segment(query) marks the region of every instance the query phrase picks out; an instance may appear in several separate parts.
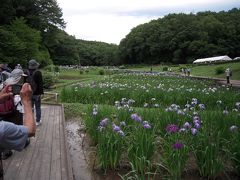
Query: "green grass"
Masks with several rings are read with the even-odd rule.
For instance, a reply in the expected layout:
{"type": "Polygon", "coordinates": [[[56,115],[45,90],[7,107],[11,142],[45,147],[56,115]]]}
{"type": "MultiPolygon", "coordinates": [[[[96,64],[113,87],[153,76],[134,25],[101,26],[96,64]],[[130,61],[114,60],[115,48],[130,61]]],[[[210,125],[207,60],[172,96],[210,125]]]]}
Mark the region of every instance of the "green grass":
{"type": "Polygon", "coordinates": [[[224,69],[229,68],[231,68],[233,74],[234,75],[230,78],[236,80],[240,80],[240,62],[238,61],[239,62],[235,62],[216,64],[197,65],[190,64],[176,65],[152,65],[143,65],[129,66],[126,68],[133,70],[147,71],[148,73],[152,67],[152,71],[162,72],[163,71],[163,67],[167,67],[171,68],[172,72],[177,73],[181,73],[180,71],[181,67],[189,67],[191,70],[191,75],[198,76],[208,77],[219,78],[225,78],[225,73],[217,75],[215,69],[218,67],[223,67],[224,69]]]}
{"type": "Polygon", "coordinates": [[[64,103],[64,114],[66,119],[70,119],[74,117],[75,118],[82,118],[84,115],[84,111],[88,110],[87,109],[87,105],[84,105],[80,103],[64,103]]]}
{"type": "Polygon", "coordinates": [[[223,67],[224,69],[229,68],[231,68],[233,75],[231,78],[231,79],[240,80],[240,62],[234,62],[236,63],[231,62],[233,63],[228,63],[213,65],[202,65],[196,66],[192,68],[192,75],[200,76],[211,77],[221,78],[225,78],[225,73],[217,75],[215,71],[216,68],[219,67],[223,67]]]}
{"type": "Polygon", "coordinates": [[[99,80],[104,77],[103,75],[99,75],[99,70],[102,68],[96,68],[90,67],[86,72],[86,70],[82,72],[81,74],[79,69],[62,69],[60,72],[58,77],[58,81],[53,85],[49,91],[59,92],[59,91],[62,87],[69,86],[82,82],[88,83],[93,81],[94,80],[99,80]]]}
{"type": "MultiPolygon", "coordinates": [[[[229,67],[232,69],[233,76],[230,78],[236,80],[240,80],[240,63],[239,61],[237,62],[226,63],[220,64],[198,65],[189,64],[175,65],[142,65],[142,64],[131,66],[125,66],[129,69],[134,70],[138,70],[148,72],[152,69],[152,71],[157,72],[162,72],[164,67],[168,67],[171,68],[172,72],[175,73],[181,73],[180,71],[181,67],[190,67],[191,69],[191,75],[195,76],[199,76],[217,78],[225,78],[225,73],[216,75],[216,68],[218,67],[222,67],[225,69],[229,67]]],[[[53,87],[50,91],[59,91],[62,87],[72,85],[70,84],[75,84],[79,82],[85,82],[87,83],[101,79],[105,76],[99,74],[99,70],[103,69],[104,68],[94,67],[88,67],[90,68],[84,70],[74,69],[61,69],[60,72],[59,76],[59,80],[53,87]]]]}
{"type": "MultiPolygon", "coordinates": [[[[118,170],[121,166],[121,162],[128,163],[129,167],[131,166],[131,172],[136,172],[139,177],[135,179],[146,179],[144,174],[151,174],[155,173],[159,175],[168,176],[172,178],[180,179],[182,172],[185,168],[185,163],[188,162],[189,152],[194,156],[200,175],[209,179],[214,178],[224,171],[232,168],[235,172],[236,167],[240,167],[240,159],[238,151],[240,146],[238,134],[234,134],[228,129],[233,125],[239,127],[238,114],[234,109],[239,99],[239,93],[233,89],[227,89],[223,87],[212,88],[212,81],[204,80],[198,80],[181,77],[167,77],[158,75],[118,74],[111,77],[96,75],[96,78],[101,77],[106,77],[99,82],[95,78],[96,83],[85,84],[85,80],[79,87],[65,88],[60,96],[65,96],[64,106],[66,119],[73,117],[80,117],[84,122],[86,127],[86,131],[97,145],[97,149],[98,164],[105,170],[111,169],[118,170]],[[191,123],[191,128],[195,126],[196,112],[199,117],[197,135],[192,136],[192,132],[189,128],[183,132],[171,133],[166,131],[167,125],[173,124],[180,128],[187,122],[191,123]],[[207,105],[205,110],[200,109],[198,105],[194,105],[192,98],[198,98],[197,102],[207,105]],[[119,126],[124,134],[121,139],[112,127],[119,126]],[[184,144],[183,149],[177,149],[172,147],[177,142],[184,144]],[[131,117],[133,113],[141,117],[142,122],[138,122],[131,117]],[[163,174],[161,169],[155,170],[155,163],[164,168],[168,171],[163,174]],[[177,103],[185,113],[183,115],[175,109],[177,103]],[[144,128],[142,124],[147,121],[152,127],[149,129],[144,128]],[[100,126],[100,122],[108,117],[108,124],[100,126]],[[134,104],[128,103],[129,106],[125,106],[130,98],[136,101],[134,104]],[[184,110],[186,102],[192,107],[184,110]],[[153,154],[161,155],[153,161],[153,154]],[[93,108],[97,108],[97,114],[93,114],[93,108]],[[230,114],[224,114],[222,110],[228,110],[230,114]],[[149,104],[160,104],[157,108],[149,104]],[[146,101],[149,105],[147,108],[143,106],[146,101]],[[119,101],[117,108],[115,100],[119,101]],[[217,103],[220,99],[222,103],[217,103]],[[121,126],[121,122],[126,124],[121,126]],[[236,143],[236,147],[232,145],[236,143]],[[174,108],[169,109],[170,106],[174,108]]],[[[213,69],[215,73],[216,65],[213,69]]],[[[234,69],[236,64],[231,67],[234,69]]],[[[198,68],[203,66],[191,67],[198,68]]]]}
{"type": "Polygon", "coordinates": [[[99,71],[103,69],[104,68],[98,67],[90,67],[86,69],[61,69],[60,72],[60,78],[68,79],[72,79],[82,77],[94,75],[99,75],[99,71]]]}

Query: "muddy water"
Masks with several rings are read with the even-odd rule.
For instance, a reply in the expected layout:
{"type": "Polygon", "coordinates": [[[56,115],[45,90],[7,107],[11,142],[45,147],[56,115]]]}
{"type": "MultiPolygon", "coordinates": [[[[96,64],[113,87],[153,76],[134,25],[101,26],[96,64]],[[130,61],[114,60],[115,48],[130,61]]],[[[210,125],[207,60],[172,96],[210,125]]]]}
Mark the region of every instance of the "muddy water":
{"type": "Polygon", "coordinates": [[[95,158],[96,151],[95,146],[91,145],[91,143],[87,137],[85,132],[84,125],[81,124],[79,120],[75,120],[73,119],[71,120],[67,120],[66,123],[67,140],[68,142],[70,156],[72,164],[73,171],[74,177],[75,180],[108,180],[112,179],[116,180],[121,179],[115,174],[111,173],[107,175],[103,175],[103,172],[99,172],[93,169],[96,169],[95,164],[95,158]]]}

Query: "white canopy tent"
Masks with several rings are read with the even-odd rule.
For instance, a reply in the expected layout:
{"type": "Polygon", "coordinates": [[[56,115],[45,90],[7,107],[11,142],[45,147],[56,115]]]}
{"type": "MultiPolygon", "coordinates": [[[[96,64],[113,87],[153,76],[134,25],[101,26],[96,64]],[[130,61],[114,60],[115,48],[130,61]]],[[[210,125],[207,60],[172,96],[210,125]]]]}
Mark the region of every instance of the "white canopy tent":
{"type": "Polygon", "coordinates": [[[224,62],[233,60],[228,56],[226,55],[224,56],[211,57],[207,58],[197,59],[194,61],[192,62],[195,64],[211,63],[216,62],[224,62]]]}

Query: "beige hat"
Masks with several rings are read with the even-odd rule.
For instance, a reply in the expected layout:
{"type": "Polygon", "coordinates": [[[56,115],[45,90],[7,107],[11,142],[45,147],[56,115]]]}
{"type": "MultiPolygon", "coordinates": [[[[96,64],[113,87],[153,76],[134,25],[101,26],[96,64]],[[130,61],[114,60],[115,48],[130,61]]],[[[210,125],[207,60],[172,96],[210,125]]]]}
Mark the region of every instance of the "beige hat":
{"type": "Polygon", "coordinates": [[[27,77],[26,76],[28,75],[24,74],[24,73],[22,69],[14,69],[11,73],[11,77],[7,79],[6,79],[4,83],[6,84],[4,85],[12,85],[16,84],[20,81],[23,76],[27,77]]]}

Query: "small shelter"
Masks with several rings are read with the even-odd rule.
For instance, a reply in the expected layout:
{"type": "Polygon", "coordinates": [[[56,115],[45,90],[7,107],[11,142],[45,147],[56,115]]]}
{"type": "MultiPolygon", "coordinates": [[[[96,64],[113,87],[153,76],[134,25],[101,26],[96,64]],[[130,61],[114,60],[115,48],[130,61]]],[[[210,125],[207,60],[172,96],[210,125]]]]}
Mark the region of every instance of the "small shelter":
{"type": "Polygon", "coordinates": [[[229,56],[225,55],[226,56],[221,56],[211,57],[207,58],[197,59],[194,61],[192,62],[195,64],[201,64],[208,63],[223,62],[230,61],[232,60],[229,56]]]}

